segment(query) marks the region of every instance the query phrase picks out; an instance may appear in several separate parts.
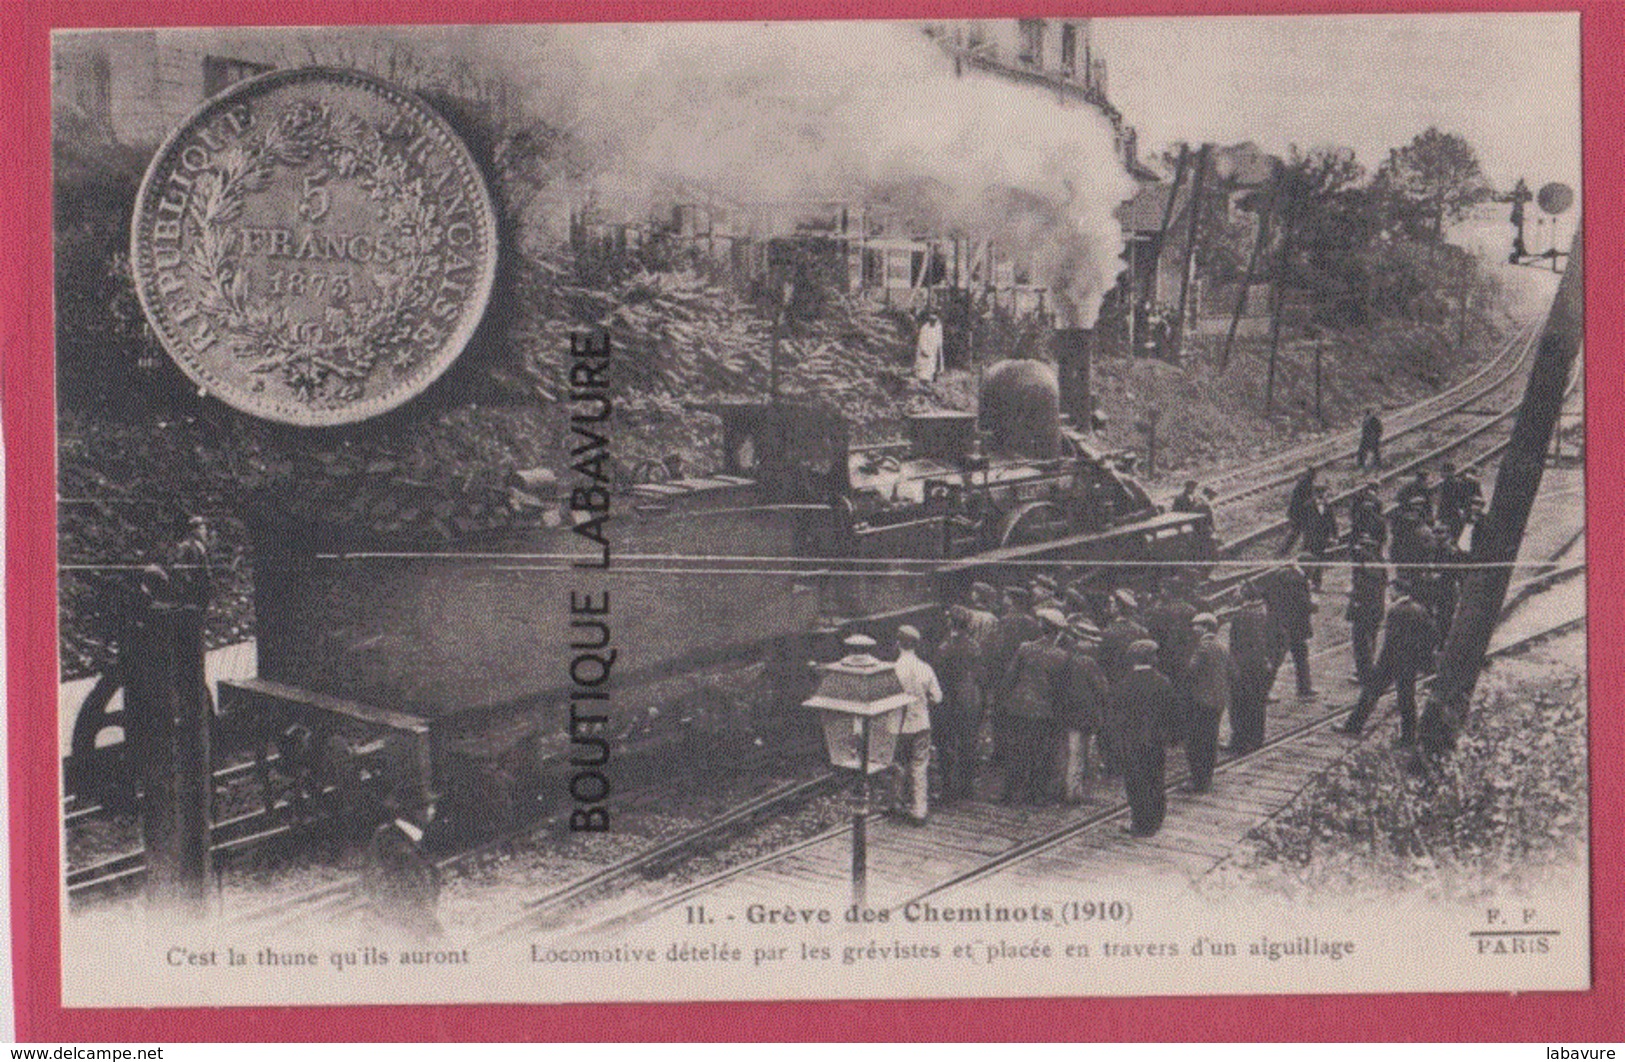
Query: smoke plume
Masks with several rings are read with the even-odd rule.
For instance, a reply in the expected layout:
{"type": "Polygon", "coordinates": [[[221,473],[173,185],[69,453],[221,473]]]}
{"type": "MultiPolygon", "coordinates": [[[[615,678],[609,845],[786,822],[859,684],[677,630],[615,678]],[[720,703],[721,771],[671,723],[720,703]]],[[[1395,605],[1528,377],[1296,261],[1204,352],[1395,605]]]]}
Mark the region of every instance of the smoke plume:
{"type": "Polygon", "coordinates": [[[442,87],[455,94],[467,80],[496,75],[519,90],[524,111],[562,135],[544,220],[556,225],[564,208],[590,202],[606,217],[632,221],[668,215],[673,202],[758,205],[818,201],[880,206],[910,232],[992,241],[1047,289],[1062,324],[1088,326],[1120,268],[1121,233],[1111,211],[1134,190],[1116,154],[1112,127],[1099,111],[1042,88],[972,71],[957,77],[953,60],[914,24],[879,22],[803,22],[521,26],[214,32],[240,40],[285,39],[282,49],[299,61],[354,65],[419,85],[425,68],[459,72],[442,87]]]}
{"type": "Polygon", "coordinates": [[[1092,107],[1061,103],[1052,92],[977,73],[956,76],[952,59],[912,24],[833,22],[549,27],[517,39],[511,30],[482,30],[478,44],[524,88],[528,109],[569,134],[581,157],[571,191],[629,219],[665,211],[673,201],[780,202],[837,200],[883,206],[912,230],[994,242],[1029,268],[1032,282],[1046,286],[1063,323],[1089,325],[1120,267],[1121,235],[1111,210],[1132,192],[1107,120],[1092,107]]]}

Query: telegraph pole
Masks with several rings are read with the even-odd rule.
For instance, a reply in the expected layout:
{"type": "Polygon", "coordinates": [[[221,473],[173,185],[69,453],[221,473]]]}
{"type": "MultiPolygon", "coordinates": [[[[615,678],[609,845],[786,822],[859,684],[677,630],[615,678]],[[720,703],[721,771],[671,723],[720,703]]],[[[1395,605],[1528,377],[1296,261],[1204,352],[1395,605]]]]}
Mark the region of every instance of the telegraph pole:
{"type": "Polygon", "coordinates": [[[1322,404],[1322,355],[1324,343],[1324,334],[1316,332],[1313,358],[1314,386],[1314,415],[1321,428],[1326,428],[1322,404]]]}
{"type": "Polygon", "coordinates": [[[1282,319],[1284,291],[1284,276],[1290,260],[1295,210],[1291,209],[1290,202],[1282,217],[1282,240],[1272,293],[1272,317],[1265,394],[1265,415],[1271,415],[1273,408],[1273,398],[1282,319]]]}
{"type": "Polygon", "coordinates": [[[1228,369],[1231,349],[1255,274],[1258,261],[1266,245],[1269,236],[1270,220],[1274,212],[1277,193],[1280,184],[1279,161],[1274,163],[1274,170],[1269,195],[1263,211],[1259,217],[1257,233],[1221,353],[1218,366],[1221,372],[1228,369]]]}
{"type": "MultiPolygon", "coordinates": [[[[1172,223],[1178,194],[1190,159],[1190,151],[1187,144],[1181,143],[1174,178],[1164,210],[1156,240],[1151,248],[1152,254],[1150,295],[1153,300],[1158,296],[1161,260],[1165,249],[1167,234],[1172,223]]],[[[1131,315],[1138,312],[1138,306],[1130,306],[1131,315]]],[[[1138,355],[1138,347],[1131,347],[1131,355],[1138,355]]],[[[1131,325],[1131,334],[1138,331],[1131,325]]]]}
{"type": "Polygon", "coordinates": [[[1199,224],[1201,213],[1204,180],[1208,169],[1211,145],[1204,142],[1198,153],[1190,200],[1187,238],[1181,265],[1181,278],[1174,348],[1182,359],[1186,329],[1185,319],[1188,307],[1188,297],[1194,254],[1199,236],[1199,224]]]}
{"type": "Polygon", "coordinates": [[[1533,503],[1540,487],[1546,456],[1559,420],[1573,365],[1583,338],[1583,245],[1577,225],[1565,272],[1539,340],[1539,344],[1508,448],[1500,465],[1489,510],[1474,535],[1473,564],[1441,656],[1438,674],[1420,721],[1419,736],[1424,753],[1434,758],[1450,750],[1468,714],[1471,697],[1503,604],[1533,503]]]}

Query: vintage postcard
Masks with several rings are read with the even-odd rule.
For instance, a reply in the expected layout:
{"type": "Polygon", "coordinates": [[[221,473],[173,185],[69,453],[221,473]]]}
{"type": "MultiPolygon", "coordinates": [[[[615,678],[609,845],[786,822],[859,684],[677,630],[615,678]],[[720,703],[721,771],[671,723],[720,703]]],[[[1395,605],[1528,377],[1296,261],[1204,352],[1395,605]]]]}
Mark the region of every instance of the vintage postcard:
{"type": "Polygon", "coordinates": [[[1591,984],[1579,15],[1561,12],[444,27],[59,29],[50,36],[61,753],[61,1005],[79,1007],[1586,990],[1591,984]]]}

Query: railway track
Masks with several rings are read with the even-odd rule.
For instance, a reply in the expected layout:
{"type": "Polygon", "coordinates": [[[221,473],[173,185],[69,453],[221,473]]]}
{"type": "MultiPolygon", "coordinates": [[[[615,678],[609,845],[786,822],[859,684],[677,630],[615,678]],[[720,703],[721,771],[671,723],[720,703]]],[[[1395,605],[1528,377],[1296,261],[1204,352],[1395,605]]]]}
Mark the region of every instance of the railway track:
{"type": "MultiPolygon", "coordinates": [[[[796,804],[838,789],[844,779],[833,772],[824,772],[810,779],[782,784],[737,805],[699,827],[578,876],[526,902],[523,920],[537,930],[558,923],[576,905],[619,882],[656,873],[663,864],[691,856],[697,849],[796,804]]],[[[230,919],[232,929],[245,932],[281,932],[320,916],[335,920],[361,911],[369,903],[358,876],[288,898],[230,919]]],[[[453,873],[534,834],[532,830],[493,840],[477,848],[445,856],[436,862],[442,874],[453,873]]]]}
{"type": "MultiPolygon", "coordinates": [[[[639,924],[750,875],[841,840],[852,831],[849,825],[841,824],[770,853],[736,865],[574,929],[571,935],[581,937],[615,932],[639,924]]],[[[1025,839],[967,869],[953,873],[886,906],[893,909],[989,878],[1050,852],[1087,833],[1128,817],[1130,810],[1126,800],[1119,800],[1025,839]]],[[[1272,736],[1261,748],[1222,759],[1215,769],[1216,776],[1241,771],[1345,720],[1352,706],[1343,706],[1293,723],[1272,736]]],[[[1563,619],[1491,651],[1491,658],[1513,654],[1536,643],[1563,634],[1584,622],[1584,614],[1563,619]]],[[[485,935],[481,942],[508,940],[539,927],[522,918],[485,935]]],[[[1584,571],[1583,563],[1548,572],[1519,584],[1570,578],[1584,571]]],[[[1321,648],[1311,655],[1319,659],[1347,650],[1349,642],[1344,640],[1321,648]]],[[[1171,771],[1165,788],[1172,793],[1187,781],[1185,771],[1171,771]]],[[[1380,717],[1372,722],[1368,733],[1377,731],[1380,717]]],[[[870,822],[881,821],[885,817],[876,812],[870,822]]]]}
{"type": "MultiPolygon", "coordinates": [[[[831,773],[805,781],[782,786],[738,805],[699,828],[581,876],[532,900],[519,921],[499,932],[510,933],[551,925],[599,892],[630,877],[642,875],[711,841],[769,818],[794,803],[833,789],[839,780],[831,773]]],[[[1403,421],[1384,442],[1424,432],[1461,413],[1478,418],[1479,423],[1411,461],[1386,470],[1381,478],[1388,481],[1481,437],[1515,414],[1516,405],[1487,416],[1472,409],[1517,377],[1532,348],[1538,328],[1531,324],[1509,339],[1493,359],[1455,387],[1407,408],[1403,421]]],[[[1353,454],[1355,433],[1344,433],[1253,463],[1212,482],[1239,483],[1216,501],[1219,505],[1234,506],[1293,479],[1298,471],[1280,472],[1309,460],[1326,461],[1353,454]]],[[[364,906],[357,877],[317,887],[232,918],[233,926],[281,929],[321,914],[338,917],[364,906]]],[[[220,822],[215,828],[213,851],[227,857],[294,833],[301,825],[278,820],[285,807],[276,806],[220,822]]],[[[144,874],[144,857],[138,850],[69,871],[69,896],[78,900],[136,881],[144,874]]],[[[531,826],[439,860],[442,870],[453,872],[536,833],[531,826]]],[[[806,839],[758,861],[724,873],[730,878],[760,863],[816,845],[847,830],[844,826],[806,839]]],[[[1285,520],[1259,526],[1228,545],[1234,555],[1285,527],[1285,520]]],[[[65,808],[65,816],[74,824],[93,818],[101,808],[65,808]]],[[[1473,459],[1472,464],[1487,462],[1506,447],[1505,442],[1473,459]]],[[[1563,579],[1570,570],[1552,568],[1542,578],[1563,579]]],[[[1271,748],[1301,731],[1292,731],[1265,748],[1271,748]]],[[[240,773],[253,768],[248,764],[226,769],[240,773]]],[[[1122,808],[1100,813],[1111,817],[1122,813],[1122,808]]],[[[1352,489],[1338,496],[1339,502],[1352,494],[1352,489]]]]}
{"type": "MultiPolygon", "coordinates": [[[[1368,478],[1386,486],[1418,469],[1424,469],[1495,431],[1517,415],[1519,405],[1515,403],[1502,411],[1488,414],[1475,414],[1475,423],[1422,453],[1368,478]]],[[[1290,522],[1284,517],[1263,523],[1225,543],[1220,551],[1228,559],[1245,559],[1272,536],[1278,536],[1288,528],[1290,522]]],[[[1234,568],[1209,582],[1214,598],[1228,594],[1278,561],[1252,567],[1234,568]]],[[[1458,468],[1482,469],[1500,456],[1510,446],[1510,432],[1506,439],[1501,439],[1472,456],[1457,460],[1458,468]]],[[[1577,371],[1570,380],[1566,394],[1566,402],[1582,393],[1583,371],[1577,371]]],[[[1346,504],[1360,488],[1352,485],[1329,498],[1332,505],[1346,504]]],[[[1451,410],[1436,415],[1429,422],[1430,427],[1461,411],[1451,410]]]]}
{"type": "MultiPolygon", "coordinates": [[[[1129,810],[1126,802],[1120,806],[1095,813],[1077,822],[1017,846],[973,869],[959,874],[909,898],[905,903],[923,900],[994,876],[1053,852],[1087,833],[1127,817],[1129,810]]],[[[1326,732],[1346,718],[1350,709],[1345,707],[1292,727],[1253,752],[1222,762],[1215,767],[1215,777],[1234,772],[1283,750],[1288,750],[1308,736],[1326,732]]],[[[1584,623],[1585,616],[1566,619],[1488,653],[1490,658],[1511,655],[1540,642],[1565,633],[1584,623]]],[[[1371,722],[1366,738],[1379,731],[1381,723],[1392,707],[1371,722]]],[[[1169,792],[1176,791],[1186,778],[1181,774],[1167,786],[1169,792]]],[[[1346,645],[1327,647],[1322,653],[1346,649],[1346,645]]],[[[1289,799],[1280,805],[1283,809],[1293,802],[1289,799]]],[[[1352,750],[1360,742],[1351,742],[1347,747],[1352,750]]]]}
{"type": "MultiPolygon", "coordinates": [[[[1526,322],[1506,340],[1492,358],[1465,379],[1438,394],[1392,412],[1382,440],[1385,449],[1395,440],[1405,438],[1455,413],[1466,411],[1514,378],[1529,357],[1539,332],[1539,321],[1526,322]]],[[[1325,463],[1357,455],[1359,428],[1342,431],[1234,468],[1217,471],[1206,478],[1207,485],[1219,493],[1214,500],[1215,508],[1229,507],[1270,489],[1292,483],[1307,462],[1325,463]]]]}

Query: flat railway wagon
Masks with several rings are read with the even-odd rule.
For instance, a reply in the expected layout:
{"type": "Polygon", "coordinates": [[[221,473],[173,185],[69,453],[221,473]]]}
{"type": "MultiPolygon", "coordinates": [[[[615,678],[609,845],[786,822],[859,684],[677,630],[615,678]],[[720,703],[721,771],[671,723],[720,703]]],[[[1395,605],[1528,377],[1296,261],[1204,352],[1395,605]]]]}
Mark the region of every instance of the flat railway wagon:
{"type": "Polygon", "coordinates": [[[809,660],[834,656],[839,636],[855,629],[889,635],[905,616],[929,621],[980,577],[1006,582],[1052,562],[1206,560],[1214,555],[1210,517],[1160,513],[1133,479],[1060,420],[1054,372],[1039,362],[1005,362],[986,373],[981,417],[944,413],[909,417],[906,443],[854,449],[839,414],[786,401],[708,406],[722,420],[722,468],[713,474],[631,486],[613,500],[608,566],[598,547],[571,530],[577,515],[555,500],[525,533],[435,554],[294,551],[268,537],[256,543],[255,590],[260,675],[220,686],[222,720],[261,748],[280,747],[277,775],[365,818],[386,797],[439,792],[458,821],[497,831],[529,793],[565,791],[547,781],[569,770],[571,664],[579,655],[613,657],[601,737],[623,758],[663,749],[675,756],[727,756],[731,740],[755,728],[805,724],[791,708],[809,691],[809,660]],[[684,724],[707,717],[700,741],[684,724]],[[577,605],[609,611],[571,615],[572,594],[577,605]]]}

